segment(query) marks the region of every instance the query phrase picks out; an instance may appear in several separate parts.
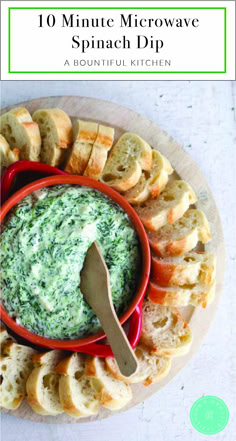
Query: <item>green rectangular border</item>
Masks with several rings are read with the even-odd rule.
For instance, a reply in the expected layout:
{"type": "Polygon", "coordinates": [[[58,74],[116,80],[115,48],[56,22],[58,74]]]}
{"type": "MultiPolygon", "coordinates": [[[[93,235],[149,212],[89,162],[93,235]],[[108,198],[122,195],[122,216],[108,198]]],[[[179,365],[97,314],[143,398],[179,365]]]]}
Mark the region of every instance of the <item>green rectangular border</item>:
{"type": "Polygon", "coordinates": [[[25,74],[42,74],[95,74],[107,74],[120,74],[118,73],[129,74],[136,73],[140,74],[144,73],[151,74],[198,74],[198,73],[205,74],[212,74],[227,73],[227,45],[226,36],[227,18],[226,7],[9,7],[8,10],[8,73],[20,74],[24,73],[25,74]],[[208,9],[217,9],[224,10],[224,71],[11,71],[11,10],[16,10],[16,9],[53,10],[102,10],[106,9],[115,10],[151,10],[149,9],[158,10],[164,10],[162,9],[171,10],[181,10],[185,9],[189,10],[208,9]]]}

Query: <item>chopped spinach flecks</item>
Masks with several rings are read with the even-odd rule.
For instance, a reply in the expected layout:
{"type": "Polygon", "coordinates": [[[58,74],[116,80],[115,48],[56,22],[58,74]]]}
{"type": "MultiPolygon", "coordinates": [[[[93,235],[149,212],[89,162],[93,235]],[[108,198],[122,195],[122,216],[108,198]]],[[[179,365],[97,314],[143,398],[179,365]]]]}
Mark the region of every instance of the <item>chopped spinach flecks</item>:
{"type": "Polygon", "coordinates": [[[118,316],[125,311],[137,287],[140,267],[140,253],[138,237],[126,213],[102,193],[88,188],[66,185],[59,185],[40,190],[23,199],[8,216],[1,235],[1,279],[2,303],[12,317],[16,317],[17,322],[32,332],[45,337],[61,339],[72,339],[95,333],[100,329],[100,323],[84,299],[80,289],[80,273],[88,249],[96,239],[109,270],[113,302],[118,316]]]}

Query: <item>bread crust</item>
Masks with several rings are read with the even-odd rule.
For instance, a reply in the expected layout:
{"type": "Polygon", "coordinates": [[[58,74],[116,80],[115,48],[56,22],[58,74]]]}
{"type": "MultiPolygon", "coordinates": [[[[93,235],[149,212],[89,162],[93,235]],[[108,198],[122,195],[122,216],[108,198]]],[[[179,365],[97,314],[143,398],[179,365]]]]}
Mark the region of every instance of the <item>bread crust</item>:
{"type": "Polygon", "coordinates": [[[59,391],[60,401],[65,412],[72,416],[77,418],[90,416],[91,415],[97,414],[99,405],[98,401],[95,397],[95,393],[91,387],[89,380],[84,374],[86,356],[83,354],[74,353],[70,356],[63,360],[55,367],[55,372],[62,374],[59,381],[59,391]]]}
{"type": "Polygon", "coordinates": [[[25,122],[32,122],[32,118],[30,114],[26,108],[20,107],[15,108],[11,109],[8,113],[10,113],[15,116],[15,117],[18,121],[21,124],[25,122]]]}
{"type": "Polygon", "coordinates": [[[164,189],[168,181],[169,176],[173,171],[173,170],[168,160],[159,152],[155,150],[152,150],[152,168],[148,171],[143,171],[141,176],[137,184],[129,190],[123,194],[124,198],[132,205],[137,205],[145,201],[149,198],[156,199],[158,196],[164,189]]]}
{"type": "Polygon", "coordinates": [[[52,166],[59,166],[62,164],[64,157],[64,149],[69,148],[72,142],[72,125],[71,121],[69,117],[63,110],[56,108],[51,108],[47,109],[40,109],[34,112],[32,117],[34,121],[38,123],[40,131],[42,138],[41,161],[48,164],[52,166]]]}
{"type": "Polygon", "coordinates": [[[156,231],[167,224],[172,224],[182,217],[188,209],[190,205],[196,202],[197,198],[192,189],[184,180],[175,180],[166,187],[158,199],[154,200],[150,199],[140,206],[137,206],[136,210],[141,220],[146,228],[151,231],[156,231]]]}
{"type": "Polygon", "coordinates": [[[102,149],[106,149],[108,152],[111,148],[113,143],[114,137],[114,128],[106,126],[100,125],[99,126],[97,136],[95,143],[96,146],[101,148],[102,149]]]}
{"type": "Polygon", "coordinates": [[[41,118],[46,118],[52,127],[53,124],[55,128],[55,142],[56,146],[63,149],[67,148],[71,145],[73,133],[72,129],[72,125],[71,121],[69,117],[63,110],[56,108],[50,108],[46,109],[40,109],[34,112],[32,116],[33,120],[37,122],[41,127],[41,121],[40,123],[41,118]]]}
{"type": "Polygon", "coordinates": [[[37,365],[39,364],[41,366],[47,363],[51,363],[50,364],[51,367],[52,365],[54,370],[59,363],[59,362],[65,358],[65,352],[61,350],[48,350],[48,351],[41,353],[36,353],[33,357],[33,363],[37,365]]]}
{"type": "Polygon", "coordinates": [[[139,163],[136,163],[133,167],[132,175],[131,175],[122,181],[118,184],[115,184],[115,183],[111,185],[112,187],[113,188],[118,191],[123,192],[131,188],[136,185],[141,175],[142,169],[139,163]]]}
{"type": "Polygon", "coordinates": [[[71,155],[68,162],[67,163],[65,168],[65,172],[73,174],[82,174],[84,170],[84,167],[86,167],[87,162],[91,153],[91,148],[88,146],[81,146],[79,142],[75,142],[72,149],[71,155]]]}
{"type": "Polygon", "coordinates": [[[63,358],[56,366],[54,370],[55,370],[55,372],[61,375],[69,375],[70,371],[71,360],[71,356],[69,357],[63,358]]]}
{"type": "Polygon", "coordinates": [[[4,169],[13,163],[19,160],[19,156],[20,150],[16,148],[15,148],[12,150],[11,150],[9,145],[5,138],[0,134],[0,177],[4,169]]]}
{"type": "Polygon", "coordinates": [[[26,382],[31,370],[32,370],[33,366],[31,359],[32,355],[36,352],[32,348],[17,344],[13,340],[8,334],[6,330],[1,329],[1,345],[0,368],[1,374],[0,397],[0,406],[9,409],[15,409],[19,407],[25,396],[26,390],[26,382]]]}
{"type": "Polygon", "coordinates": [[[95,141],[97,136],[98,129],[98,125],[97,123],[79,120],[77,120],[74,126],[74,141],[69,159],[68,160],[65,169],[66,172],[74,174],[83,174],[87,166],[92,150],[95,141]]]}
{"type": "Polygon", "coordinates": [[[41,138],[38,125],[37,123],[33,122],[30,114],[27,109],[23,108],[15,108],[6,113],[2,115],[1,120],[1,132],[4,136],[9,144],[11,148],[11,150],[15,149],[19,149],[19,158],[23,160],[38,161],[39,159],[41,144],[41,138]]]}
{"type": "Polygon", "coordinates": [[[106,162],[107,158],[107,151],[98,147],[94,144],[92,151],[88,164],[84,172],[84,176],[85,176],[98,180],[101,174],[106,162]]]}
{"type": "Polygon", "coordinates": [[[161,357],[174,357],[184,355],[189,351],[192,341],[192,334],[189,326],[180,313],[177,308],[155,305],[148,299],[144,301],[143,308],[143,325],[140,338],[139,345],[151,354],[155,354],[161,357]],[[175,336],[175,342],[172,341],[175,336]],[[155,330],[159,329],[158,332],[155,330]]]}
{"type": "Polygon", "coordinates": [[[124,133],[112,149],[107,161],[100,179],[104,183],[118,191],[125,192],[137,184],[141,176],[142,170],[149,170],[152,165],[152,149],[144,140],[137,135],[132,133],[124,133]]]}
{"type": "Polygon", "coordinates": [[[169,258],[161,259],[154,255],[152,255],[152,260],[151,279],[153,282],[162,286],[174,286],[188,284],[200,283],[208,285],[212,283],[215,277],[216,263],[215,256],[211,253],[204,252],[204,253],[191,252],[183,256],[183,259],[179,259],[169,258]]]}
{"type": "Polygon", "coordinates": [[[28,153],[24,153],[20,151],[20,159],[27,159],[31,161],[38,161],[41,147],[41,138],[39,128],[37,123],[33,122],[23,122],[22,125],[26,132],[31,144],[31,146],[29,154],[28,153]]]}
{"type": "Polygon", "coordinates": [[[67,391],[71,389],[70,382],[70,376],[60,377],[59,388],[60,402],[62,403],[64,412],[65,412],[69,415],[75,417],[82,417],[84,416],[82,412],[76,409],[72,399],[72,396],[67,391]]]}
{"type": "Polygon", "coordinates": [[[159,370],[156,371],[156,373],[150,375],[143,381],[143,385],[146,386],[148,386],[152,384],[155,384],[160,381],[168,375],[171,368],[172,361],[171,358],[163,357],[159,357],[162,361],[165,360],[159,370]]]}
{"type": "Polygon", "coordinates": [[[57,382],[59,382],[59,375],[55,371],[56,366],[65,355],[63,351],[53,350],[48,352],[40,354],[37,354],[32,358],[35,366],[30,375],[26,383],[27,397],[27,401],[31,408],[37,413],[43,415],[57,415],[63,412],[63,408],[60,403],[57,382]],[[50,400],[50,393],[53,397],[53,401],[57,403],[55,407],[50,400]],[[49,375],[49,385],[44,384],[44,380],[48,377],[49,375]]]}
{"type": "Polygon", "coordinates": [[[85,375],[88,377],[95,377],[97,376],[96,361],[96,357],[88,356],[85,363],[85,375]]]}
{"type": "MultiPolygon", "coordinates": [[[[86,407],[83,403],[87,397],[83,396],[80,403],[78,403],[78,394],[84,395],[82,394],[86,393],[82,390],[76,391],[76,380],[72,378],[73,377],[69,376],[61,376],[59,382],[59,390],[60,400],[63,406],[64,411],[71,416],[78,418],[87,417],[93,415],[97,415],[99,407],[99,403],[95,396],[91,400],[86,407]]],[[[92,390],[89,380],[83,375],[80,380],[80,383],[83,383],[83,388],[85,387],[84,384],[92,390]]]]}
{"type": "Polygon", "coordinates": [[[27,401],[29,405],[35,413],[43,415],[57,415],[57,411],[56,413],[52,413],[47,411],[43,405],[42,407],[38,394],[38,390],[41,386],[41,383],[43,374],[47,375],[48,371],[49,370],[45,369],[42,370],[42,367],[35,367],[31,373],[28,379],[26,384],[27,396],[27,401]]]}
{"type": "Polygon", "coordinates": [[[180,256],[193,249],[197,245],[199,238],[198,232],[199,231],[195,230],[190,233],[184,238],[174,240],[171,242],[160,241],[156,241],[155,236],[148,233],[149,242],[151,247],[156,254],[160,257],[173,256],[180,256]]]}
{"type": "Polygon", "coordinates": [[[173,287],[165,287],[158,285],[151,281],[148,287],[148,297],[151,302],[165,306],[173,306],[177,307],[191,305],[196,306],[200,306],[205,309],[212,301],[214,297],[215,289],[215,281],[210,285],[204,285],[198,284],[185,287],[171,286],[173,287]]]}
{"type": "Polygon", "coordinates": [[[114,391],[108,390],[103,380],[103,375],[112,375],[107,372],[106,374],[105,361],[102,361],[96,357],[87,357],[85,364],[85,375],[90,378],[91,385],[96,392],[96,397],[101,405],[111,410],[117,410],[123,407],[131,400],[132,396],[132,392],[129,386],[123,382],[114,379],[114,391]],[[104,363],[104,366],[100,368],[103,373],[102,375],[98,368],[97,363],[104,363]],[[123,393],[117,395],[116,388],[120,389],[118,388],[122,386],[123,393]]]}
{"type": "Polygon", "coordinates": [[[15,341],[13,337],[10,335],[9,335],[7,331],[4,327],[0,326],[0,349],[2,350],[4,346],[4,344],[9,343],[7,342],[15,341]]]}
{"type": "Polygon", "coordinates": [[[156,232],[147,232],[150,245],[154,252],[158,257],[180,256],[192,250],[196,246],[198,242],[207,243],[211,238],[209,224],[205,215],[201,210],[193,209],[189,209],[181,219],[172,226],[168,224],[168,236],[166,233],[166,225],[156,232]],[[192,222],[191,226],[185,229],[185,233],[183,233],[183,223],[190,219],[191,223],[192,222]],[[178,234],[175,238],[174,233],[177,228],[178,230],[178,234]],[[196,222],[196,225],[193,223],[196,222]]]}
{"type": "Polygon", "coordinates": [[[116,361],[113,357],[107,357],[105,360],[106,366],[109,371],[113,376],[115,378],[128,384],[138,383],[142,382],[145,387],[151,384],[154,384],[162,380],[169,372],[171,366],[171,362],[170,358],[160,357],[155,356],[150,354],[138,345],[135,350],[135,354],[139,362],[139,368],[137,372],[133,375],[129,377],[123,376],[120,371],[116,361]],[[143,363],[142,358],[147,358],[146,364],[143,363]],[[152,366],[149,365],[149,359],[152,366]]]}
{"type": "Polygon", "coordinates": [[[97,137],[94,144],[92,148],[92,152],[89,159],[88,163],[84,172],[84,176],[86,176],[98,180],[103,170],[107,160],[108,151],[111,149],[113,143],[114,135],[114,129],[110,127],[99,125],[97,137]]]}
{"type": "Polygon", "coordinates": [[[13,351],[17,344],[11,340],[7,339],[3,344],[2,351],[3,355],[8,356],[12,356],[13,351]]]}

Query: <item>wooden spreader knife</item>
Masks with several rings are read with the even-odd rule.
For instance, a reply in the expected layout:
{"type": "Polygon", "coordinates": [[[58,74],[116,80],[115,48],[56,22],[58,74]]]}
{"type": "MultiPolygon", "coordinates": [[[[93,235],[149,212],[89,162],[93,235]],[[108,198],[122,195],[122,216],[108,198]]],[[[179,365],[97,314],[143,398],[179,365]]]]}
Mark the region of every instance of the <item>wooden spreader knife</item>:
{"type": "Polygon", "coordinates": [[[135,373],[138,367],[138,362],[126,335],[119,321],[114,308],[111,295],[110,284],[110,278],[108,269],[96,242],[94,242],[88,250],[85,259],[81,274],[80,289],[85,299],[99,319],[105,333],[121,372],[125,376],[130,376],[135,373]]]}

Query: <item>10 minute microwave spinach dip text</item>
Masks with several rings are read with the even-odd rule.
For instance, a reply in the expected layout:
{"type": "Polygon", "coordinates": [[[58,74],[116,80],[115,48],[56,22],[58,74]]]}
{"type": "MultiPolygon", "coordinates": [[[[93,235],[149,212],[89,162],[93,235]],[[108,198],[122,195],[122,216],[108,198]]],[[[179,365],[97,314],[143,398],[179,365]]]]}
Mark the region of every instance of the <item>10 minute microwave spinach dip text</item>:
{"type": "Polygon", "coordinates": [[[40,336],[59,339],[71,339],[91,335],[100,329],[99,321],[84,299],[80,289],[80,273],[88,249],[96,239],[109,270],[113,303],[118,315],[124,312],[131,300],[137,287],[141,261],[139,242],[137,234],[126,213],[110,199],[98,191],[89,188],[70,185],[57,185],[34,192],[22,200],[9,215],[1,235],[1,289],[2,303],[10,316],[15,317],[17,323],[40,336]]]}

